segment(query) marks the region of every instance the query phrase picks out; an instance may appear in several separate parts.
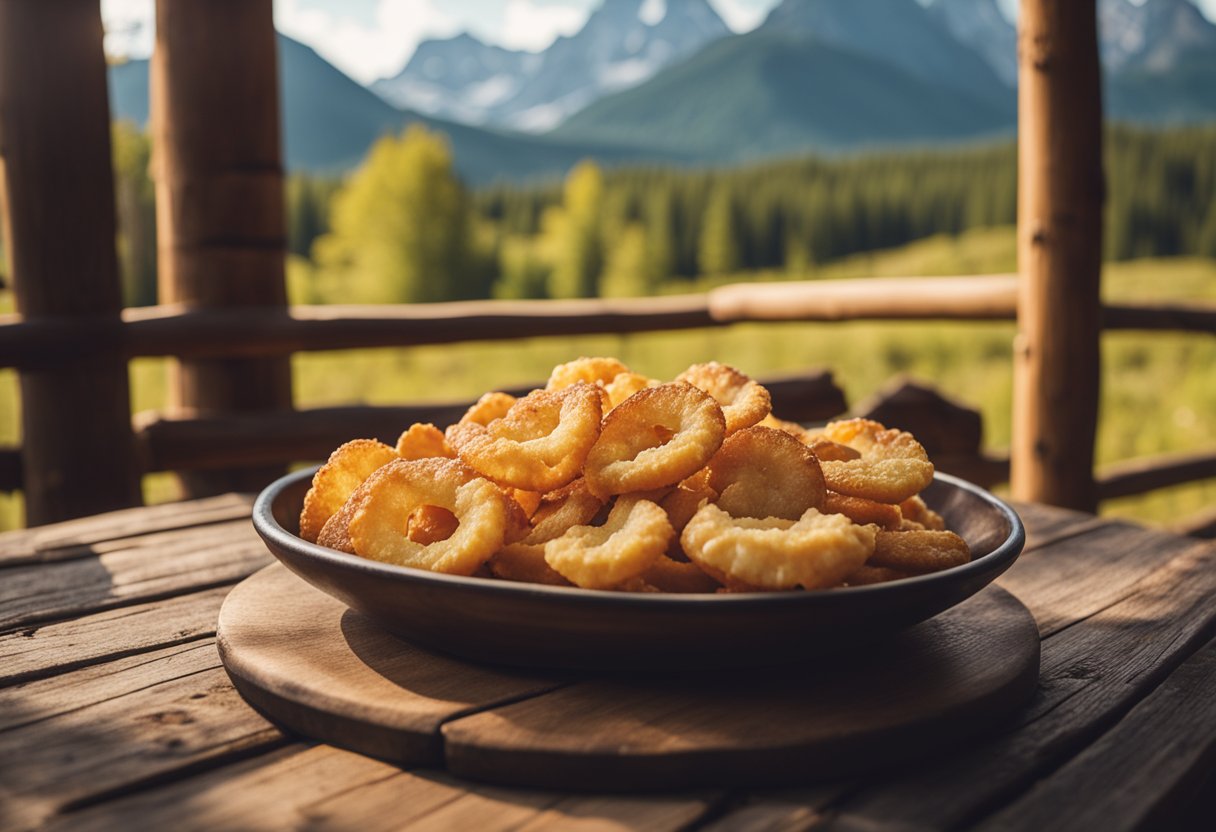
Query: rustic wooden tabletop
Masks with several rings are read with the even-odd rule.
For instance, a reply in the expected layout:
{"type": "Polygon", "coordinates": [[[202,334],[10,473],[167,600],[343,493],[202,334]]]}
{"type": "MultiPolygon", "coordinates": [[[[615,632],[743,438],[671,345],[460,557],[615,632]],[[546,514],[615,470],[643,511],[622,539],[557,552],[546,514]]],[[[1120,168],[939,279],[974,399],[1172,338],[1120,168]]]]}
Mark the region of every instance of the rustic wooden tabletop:
{"type": "Polygon", "coordinates": [[[730,789],[639,796],[579,794],[485,786],[426,769],[408,771],[345,751],[287,736],[248,707],[231,685],[217,655],[214,637],[218,609],[231,586],[272,560],[249,524],[250,497],[232,495],[194,502],[137,509],[0,535],[0,829],[220,828],[701,829],[1056,829],[1201,828],[1213,818],[1216,773],[1216,545],[1128,524],[1040,506],[1018,506],[1030,533],[1026,553],[999,583],[1022,600],[1035,616],[1042,639],[1041,677],[1036,697],[1007,731],[936,759],[878,777],[776,790],[730,789]]]}

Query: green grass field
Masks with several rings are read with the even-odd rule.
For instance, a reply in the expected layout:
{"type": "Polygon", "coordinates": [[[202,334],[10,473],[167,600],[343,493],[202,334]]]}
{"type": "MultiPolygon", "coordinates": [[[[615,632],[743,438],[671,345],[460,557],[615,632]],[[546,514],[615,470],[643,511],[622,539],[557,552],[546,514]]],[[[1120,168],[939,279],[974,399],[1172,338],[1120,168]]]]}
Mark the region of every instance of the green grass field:
{"type": "MultiPolygon", "coordinates": [[[[985,443],[991,449],[1008,448],[1010,432],[1012,324],[994,323],[745,324],[722,329],[615,336],[593,336],[296,355],[294,365],[297,402],[302,406],[360,403],[381,404],[474,397],[485,390],[544,379],[552,365],[582,355],[615,354],[638,371],[668,379],[692,362],[718,359],[755,374],[811,367],[830,367],[852,403],[858,402],[896,375],[905,374],[932,384],[984,413],[985,443]]],[[[1216,340],[1207,335],[1163,333],[1113,333],[1104,336],[1101,415],[1098,443],[1099,464],[1148,454],[1216,447],[1216,340]]],[[[851,257],[803,276],[816,278],[997,272],[1015,270],[1013,231],[998,229],[966,233],[957,238],[935,237],[895,250],[851,257]]],[[[1158,299],[1216,299],[1216,260],[1173,258],[1108,264],[1102,289],[1107,300],[1158,299]]],[[[1216,504],[1216,479],[1106,503],[1102,512],[1166,524],[1216,504]]],[[[167,361],[145,359],[131,363],[133,409],[156,409],[164,399],[167,361]]],[[[19,434],[15,376],[9,370],[0,377],[0,442],[14,442],[19,434]]],[[[172,478],[157,475],[145,485],[150,501],[173,497],[172,478]]],[[[0,523],[10,527],[20,517],[17,498],[0,499],[0,523]]]]}

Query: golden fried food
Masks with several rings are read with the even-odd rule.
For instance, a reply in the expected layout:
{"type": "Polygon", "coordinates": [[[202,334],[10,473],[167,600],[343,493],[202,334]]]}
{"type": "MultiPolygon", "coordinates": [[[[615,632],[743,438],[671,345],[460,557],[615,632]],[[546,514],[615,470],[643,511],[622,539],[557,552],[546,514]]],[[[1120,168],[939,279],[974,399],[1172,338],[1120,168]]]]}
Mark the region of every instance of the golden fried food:
{"type": "Polygon", "coordinates": [[[695,593],[713,593],[722,585],[708,575],[694,563],[686,561],[679,562],[663,554],[639,577],[645,584],[657,591],[688,594],[695,593]]]}
{"type": "Polygon", "coordinates": [[[822,436],[808,433],[803,440],[821,462],[828,461],[846,462],[862,458],[860,452],[846,445],[831,441],[822,436]]]}
{"type": "Polygon", "coordinates": [[[447,438],[463,462],[485,477],[507,487],[543,492],[558,488],[574,480],[580,473],[588,453],[599,436],[602,412],[599,388],[582,383],[559,390],[534,391],[513,404],[506,415],[486,425],[473,422],[459,423],[448,430],[447,438]]]}
{"type": "Polygon", "coordinates": [[[603,496],[623,494],[674,485],[703,467],[720,446],[725,434],[725,421],[720,406],[708,395],[692,385],[677,382],[644,389],[627,399],[605,417],[600,435],[587,456],[584,475],[591,493],[603,496]]]}
{"type": "Polygon", "coordinates": [[[327,521],[342,508],[351,495],[371,474],[384,465],[398,458],[394,449],[383,443],[370,439],[356,439],[342,445],[331,454],[328,460],[315,474],[310,488],[305,497],[299,523],[300,536],[310,542],[316,542],[327,521]]]}
{"type": "Polygon", "coordinates": [[[389,464],[370,486],[350,520],[348,530],[356,553],[371,560],[453,574],[471,575],[504,545],[509,523],[507,498],[500,488],[457,460],[426,459],[422,460],[397,460],[389,464]],[[434,506],[452,512],[458,524],[450,537],[425,544],[410,539],[405,530],[407,519],[421,506],[434,506]]]}
{"type": "Polygon", "coordinates": [[[547,564],[544,553],[544,545],[519,542],[506,545],[493,555],[488,564],[491,574],[499,579],[528,583],[533,583],[557,586],[571,586],[569,582],[547,564]]]}
{"type": "Polygon", "coordinates": [[[407,517],[406,535],[411,541],[424,545],[448,539],[460,524],[455,515],[447,509],[433,505],[420,505],[407,517]]]}
{"type": "Polygon", "coordinates": [[[860,453],[860,458],[848,461],[820,460],[828,488],[839,493],[886,503],[896,504],[918,493],[932,481],[934,469],[923,447],[907,432],[887,429],[879,423],[864,418],[829,423],[823,430],[823,436],[834,442],[849,446],[860,453]]]}
{"type": "Polygon", "coordinates": [[[709,470],[708,486],[718,494],[716,504],[733,516],[758,518],[773,517],[796,520],[809,508],[822,506],[826,489],[818,460],[808,448],[788,433],[772,428],[753,426],[729,435],[707,466],[709,470]]]}
{"type": "Polygon", "coordinates": [[[857,497],[843,495],[828,490],[822,508],[825,513],[844,515],[859,525],[873,524],[885,530],[897,530],[901,528],[902,517],[898,506],[857,497]]]}
{"type": "Polygon", "coordinates": [[[867,564],[861,567],[846,577],[844,584],[848,586],[865,586],[888,582],[914,576],[915,573],[884,567],[872,566],[867,564]]]}
{"type": "Polygon", "coordinates": [[[614,408],[620,404],[635,393],[648,387],[657,386],[658,382],[638,373],[630,372],[617,374],[610,382],[604,386],[609,398],[609,409],[614,408]]]}
{"type": "Polygon", "coordinates": [[[531,519],[532,523],[531,533],[523,540],[529,544],[541,544],[561,536],[571,527],[590,524],[604,506],[604,502],[590,493],[584,480],[580,478],[562,488],[544,495],[541,504],[531,519]]]}
{"type": "Polygon", "coordinates": [[[826,515],[811,507],[796,521],[773,517],[762,519],[732,516],[714,504],[706,504],[689,522],[681,536],[681,542],[688,557],[710,575],[719,574],[743,584],[764,589],[823,588],[837,585],[866,562],[873,551],[875,532],[872,527],[856,525],[841,515],[826,515]]]}
{"type": "Polygon", "coordinates": [[[580,587],[594,589],[610,589],[641,575],[663,555],[674,533],[663,510],[653,502],[626,497],[617,499],[603,526],[574,526],[561,536],[544,544],[546,562],[563,577],[580,587]]]}
{"type": "Polygon", "coordinates": [[[495,420],[504,417],[517,400],[514,396],[503,392],[490,392],[481,396],[478,401],[471,406],[459,420],[459,424],[472,423],[486,425],[495,420]]]}
{"type": "Polygon", "coordinates": [[[400,435],[396,444],[396,452],[399,457],[409,460],[435,457],[453,458],[457,455],[447,443],[443,432],[430,423],[415,423],[400,435]]]}
{"type": "Polygon", "coordinates": [[[627,366],[616,358],[604,357],[583,357],[573,361],[558,365],[552,371],[546,385],[546,390],[560,390],[579,383],[596,384],[605,387],[620,375],[631,372],[627,366]]]}
{"type": "Polygon", "coordinates": [[[713,361],[691,366],[677,377],[675,381],[682,381],[692,384],[712,396],[722,408],[726,422],[726,430],[728,435],[759,422],[771,413],[771,397],[768,390],[745,374],[730,366],[713,361]]]}
{"type": "Polygon", "coordinates": [[[923,530],[919,531],[881,531],[877,533],[874,551],[868,563],[873,566],[891,568],[918,574],[939,571],[964,564],[971,560],[970,550],[966,542],[955,533],[948,531],[923,530]]]}
{"type": "Polygon", "coordinates": [[[918,494],[903,501],[899,506],[904,519],[918,524],[925,529],[942,531],[946,528],[944,520],[938,513],[928,508],[924,501],[918,494]]]}
{"type": "Polygon", "coordinates": [[[529,519],[534,515],[541,504],[544,496],[541,492],[518,489],[512,489],[512,496],[522,509],[524,513],[529,519]]]}

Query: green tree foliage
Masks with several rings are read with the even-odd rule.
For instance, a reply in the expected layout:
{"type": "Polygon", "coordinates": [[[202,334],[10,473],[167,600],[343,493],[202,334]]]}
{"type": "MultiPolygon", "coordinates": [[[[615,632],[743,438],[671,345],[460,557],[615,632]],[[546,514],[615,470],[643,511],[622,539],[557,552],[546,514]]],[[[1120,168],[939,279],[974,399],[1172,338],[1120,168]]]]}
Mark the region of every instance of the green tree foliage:
{"type": "Polygon", "coordinates": [[[331,230],[316,241],[314,249],[321,295],[330,302],[428,302],[488,296],[489,286],[486,271],[471,253],[472,234],[468,195],[453,173],[451,152],[444,138],[415,124],[399,136],[385,136],[374,145],[363,165],[334,196],[330,218],[331,230]]]}
{"type": "Polygon", "coordinates": [[[157,300],[157,252],[155,199],[154,186],[149,173],[151,146],[148,136],[129,122],[117,122],[112,128],[112,147],[118,235],[117,246],[124,301],[125,306],[142,306],[155,304],[157,300]]]}
{"type": "Polygon", "coordinates": [[[731,190],[721,186],[713,191],[706,206],[704,218],[702,222],[698,250],[698,265],[700,273],[712,276],[728,274],[738,270],[741,261],[738,236],[739,223],[731,190]]]}
{"type": "Polygon", "coordinates": [[[604,177],[599,167],[592,161],[583,161],[574,167],[566,178],[561,205],[548,208],[542,216],[542,233],[546,238],[546,246],[554,264],[549,283],[549,295],[556,298],[594,297],[598,295],[598,283],[603,263],[601,240],[601,212],[604,202],[604,177]]]}
{"type": "Polygon", "coordinates": [[[288,252],[303,257],[308,257],[315,241],[329,231],[329,220],[332,198],[342,185],[341,179],[295,174],[287,179],[285,190],[287,221],[288,252]]]}

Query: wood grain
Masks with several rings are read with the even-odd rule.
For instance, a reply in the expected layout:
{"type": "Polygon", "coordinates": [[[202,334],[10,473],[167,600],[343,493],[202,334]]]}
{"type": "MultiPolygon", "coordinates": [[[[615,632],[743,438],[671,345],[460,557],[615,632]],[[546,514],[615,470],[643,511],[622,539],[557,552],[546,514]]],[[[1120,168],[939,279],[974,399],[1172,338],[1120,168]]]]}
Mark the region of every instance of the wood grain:
{"type": "Polygon", "coordinates": [[[111,542],[116,548],[98,556],[46,564],[20,566],[4,570],[0,589],[0,631],[63,617],[82,615],[235,582],[267,564],[272,559],[248,521],[234,521],[189,529],[171,534],[160,546],[148,547],[146,538],[137,537],[123,543],[111,542]]]}
{"type": "Polygon", "coordinates": [[[226,586],[158,601],[113,609],[40,626],[31,626],[0,635],[0,687],[54,675],[96,663],[133,655],[213,636],[220,607],[229,590],[226,586]]]}
{"type": "Polygon", "coordinates": [[[2,693],[7,724],[0,731],[0,826],[22,829],[39,823],[61,808],[81,805],[178,772],[199,770],[257,750],[271,748],[283,741],[279,732],[244,704],[227,681],[212,643],[174,648],[138,662],[123,660],[117,669],[101,665],[61,677],[14,688],[2,693]],[[48,700],[58,700],[59,707],[48,707],[48,700]]]}
{"type": "MultiPolygon", "coordinates": [[[[160,298],[192,308],[248,307],[286,311],[285,264],[286,249],[277,52],[271,0],[215,0],[205,3],[177,3],[159,0],[156,10],[156,47],[152,52],[151,130],[157,151],[153,164],[156,192],[160,298]]],[[[290,410],[292,403],[290,360],[285,356],[239,359],[185,359],[178,363],[170,394],[175,407],[191,413],[290,410]]],[[[193,473],[181,479],[187,492],[195,496],[262,487],[285,471],[277,466],[257,466],[222,472],[193,473]]]]}
{"type": "Polygon", "coordinates": [[[1216,699],[1210,694],[1216,687],[1216,642],[1211,642],[1192,656],[1106,734],[1046,780],[978,827],[985,830],[1013,830],[1055,828],[1119,830],[1180,828],[1170,822],[1198,795],[1193,788],[1197,773],[1211,771],[1216,762],[1216,699]],[[1119,789],[1110,789],[1110,783],[1122,781],[1131,771],[1138,772],[1119,789]]]}
{"type": "Polygon", "coordinates": [[[1099,388],[1100,283],[1103,199],[1101,86],[1095,3],[1028,0],[1021,4],[1018,21],[1018,332],[1014,352],[1014,394],[1011,485],[1014,497],[1091,511],[1098,505],[1093,469],[1099,388]]]}
{"type": "Polygon", "coordinates": [[[335,599],[315,589],[280,565],[273,565],[243,582],[231,592],[221,611],[218,628],[220,654],[238,689],[255,705],[292,730],[371,755],[411,765],[438,764],[441,760],[439,728],[445,720],[552,689],[565,682],[557,677],[480,668],[418,649],[385,633],[335,599]]]}
{"type": "MultiPolygon", "coordinates": [[[[4,2],[0,4],[0,177],[3,186],[5,245],[9,259],[17,312],[30,321],[53,318],[87,326],[92,320],[117,325],[122,304],[115,247],[116,231],[107,82],[99,6],[89,0],[67,0],[53,3],[4,2]]],[[[128,372],[117,339],[98,339],[55,366],[27,369],[20,376],[23,466],[26,522],[35,525],[141,503],[131,435],[128,372]]]]}
{"type": "Polygon", "coordinates": [[[65,560],[96,553],[96,545],[115,540],[245,518],[249,516],[253,500],[250,494],[226,494],[217,497],[109,512],[39,527],[11,531],[0,534],[0,567],[65,560]]]}
{"type": "Polygon", "coordinates": [[[1099,473],[1098,481],[1099,495],[1103,500],[1136,494],[1189,482],[1216,478],[1216,449],[1199,452],[1187,452],[1126,460],[1103,468],[1099,473]]]}
{"type": "Polygon", "coordinates": [[[1199,543],[1141,581],[1132,595],[1044,639],[1039,692],[1021,722],[1009,733],[973,749],[870,785],[835,805],[823,828],[837,830],[902,826],[906,828],[953,828],[975,822],[1024,792],[1030,786],[1089,745],[1216,633],[1216,547],[1199,543]]]}

